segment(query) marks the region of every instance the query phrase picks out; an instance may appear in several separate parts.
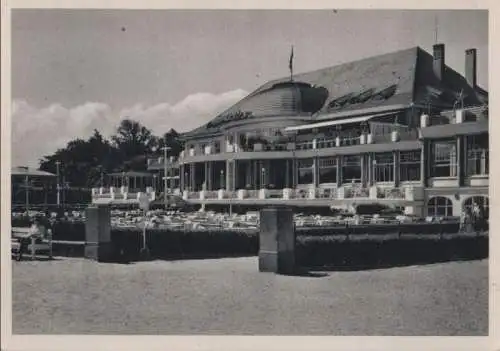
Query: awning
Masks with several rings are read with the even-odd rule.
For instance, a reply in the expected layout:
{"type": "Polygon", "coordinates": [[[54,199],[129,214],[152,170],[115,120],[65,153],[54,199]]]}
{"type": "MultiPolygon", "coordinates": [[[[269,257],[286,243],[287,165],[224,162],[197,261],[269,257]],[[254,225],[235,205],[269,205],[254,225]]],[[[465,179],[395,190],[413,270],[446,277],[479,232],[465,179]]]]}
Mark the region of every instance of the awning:
{"type": "Polygon", "coordinates": [[[13,167],[11,171],[11,175],[14,176],[19,176],[38,177],[56,177],[56,175],[48,172],[34,169],[26,167],[13,167]]]}
{"type": "Polygon", "coordinates": [[[285,128],[285,132],[297,131],[302,130],[332,126],[353,123],[358,123],[366,121],[376,117],[379,117],[392,115],[395,113],[378,113],[380,114],[375,114],[363,116],[354,117],[350,118],[338,119],[327,121],[297,126],[289,127],[285,128]]]}

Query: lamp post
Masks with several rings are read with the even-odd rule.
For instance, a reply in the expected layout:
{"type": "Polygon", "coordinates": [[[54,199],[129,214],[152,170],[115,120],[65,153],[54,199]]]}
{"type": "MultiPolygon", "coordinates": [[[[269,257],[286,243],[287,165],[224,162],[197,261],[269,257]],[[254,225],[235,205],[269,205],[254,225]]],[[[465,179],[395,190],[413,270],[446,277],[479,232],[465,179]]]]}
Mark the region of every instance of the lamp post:
{"type": "Polygon", "coordinates": [[[56,165],[57,183],[56,187],[57,193],[57,198],[56,202],[58,207],[60,206],[60,166],[61,162],[60,161],[56,161],[55,163],[56,165]]]}

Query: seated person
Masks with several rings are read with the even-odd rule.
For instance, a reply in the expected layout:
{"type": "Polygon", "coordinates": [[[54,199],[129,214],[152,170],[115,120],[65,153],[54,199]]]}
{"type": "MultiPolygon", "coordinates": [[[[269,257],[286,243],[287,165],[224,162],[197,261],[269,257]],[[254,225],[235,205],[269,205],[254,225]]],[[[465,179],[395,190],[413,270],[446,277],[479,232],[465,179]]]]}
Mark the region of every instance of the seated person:
{"type": "Polygon", "coordinates": [[[16,260],[20,261],[22,258],[23,252],[27,252],[28,246],[32,242],[32,238],[39,240],[43,240],[46,236],[46,228],[42,221],[41,217],[35,217],[28,233],[22,237],[18,239],[20,244],[19,250],[17,254],[16,260]]]}

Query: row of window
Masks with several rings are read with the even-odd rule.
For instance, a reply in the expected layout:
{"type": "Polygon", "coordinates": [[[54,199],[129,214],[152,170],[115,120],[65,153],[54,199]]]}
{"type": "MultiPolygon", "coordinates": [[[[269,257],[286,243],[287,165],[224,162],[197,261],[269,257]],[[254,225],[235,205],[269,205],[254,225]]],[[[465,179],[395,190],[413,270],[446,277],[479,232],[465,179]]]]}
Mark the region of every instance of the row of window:
{"type": "MultiPolygon", "coordinates": [[[[481,175],[487,175],[489,172],[489,144],[488,135],[475,135],[466,137],[464,147],[461,151],[465,153],[466,171],[466,176],[481,175]]],[[[432,162],[431,173],[431,177],[457,177],[457,144],[455,140],[451,139],[447,140],[442,140],[431,142],[431,158],[432,162]]]]}
{"type": "MultiPolygon", "coordinates": [[[[413,151],[400,151],[400,158],[399,177],[400,181],[419,181],[421,174],[421,153],[418,149],[413,151]]],[[[392,152],[374,154],[371,170],[372,174],[372,179],[376,182],[394,182],[394,158],[392,152]]],[[[361,155],[350,155],[348,156],[343,156],[341,162],[341,183],[361,182],[362,176],[361,155]]],[[[337,177],[338,159],[335,157],[320,158],[318,163],[319,179],[319,183],[337,183],[337,177]]],[[[309,184],[313,182],[313,159],[302,159],[298,161],[298,173],[297,175],[299,184],[309,184]]]]}

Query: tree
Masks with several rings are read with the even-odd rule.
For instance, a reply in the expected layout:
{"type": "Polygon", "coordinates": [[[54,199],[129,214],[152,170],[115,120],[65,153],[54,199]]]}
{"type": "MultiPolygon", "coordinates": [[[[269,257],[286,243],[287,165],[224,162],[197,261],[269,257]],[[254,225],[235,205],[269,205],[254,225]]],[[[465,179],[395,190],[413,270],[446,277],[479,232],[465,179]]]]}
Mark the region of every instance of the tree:
{"type": "Polygon", "coordinates": [[[180,140],[178,132],[173,129],[171,129],[163,135],[163,137],[158,139],[158,147],[161,148],[165,146],[165,145],[171,148],[168,153],[171,156],[177,157],[183,149],[183,144],[180,140]]]}
{"type": "Polygon", "coordinates": [[[80,187],[91,187],[99,185],[101,172],[107,172],[116,168],[119,164],[119,160],[116,156],[118,151],[106,140],[102,136],[96,129],[93,134],[88,140],[76,139],[69,142],[66,147],[58,150],[52,155],[44,157],[40,162],[40,169],[46,171],[56,174],[57,170],[57,161],[61,162],[60,166],[61,182],[64,174],[65,179],[71,186],[80,187]]]}
{"type": "Polygon", "coordinates": [[[137,122],[125,118],[118,127],[116,135],[112,136],[112,139],[115,145],[120,152],[123,161],[129,160],[137,156],[141,156],[151,152],[153,147],[156,146],[156,138],[149,129],[137,122]]]}

